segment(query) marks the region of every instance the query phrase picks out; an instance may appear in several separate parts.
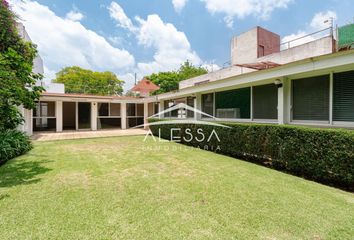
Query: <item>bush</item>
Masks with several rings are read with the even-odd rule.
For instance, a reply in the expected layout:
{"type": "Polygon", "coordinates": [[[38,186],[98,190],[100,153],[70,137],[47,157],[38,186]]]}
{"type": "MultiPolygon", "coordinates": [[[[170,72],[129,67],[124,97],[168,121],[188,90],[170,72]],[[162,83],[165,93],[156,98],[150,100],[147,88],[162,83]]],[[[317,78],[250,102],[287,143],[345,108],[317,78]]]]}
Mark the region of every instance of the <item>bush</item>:
{"type": "MultiPolygon", "coordinates": [[[[181,143],[203,149],[216,151],[223,154],[258,163],[299,176],[327,184],[352,190],[354,190],[354,131],[339,129],[322,129],[303,127],[280,125],[223,123],[231,128],[223,128],[206,125],[184,124],[165,125],[149,126],[154,135],[159,135],[159,131],[162,138],[170,139],[170,128],[181,128],[178,135],[181,139],[181,143]],[[205,141],[201,143],[194,139],[189,142],[182,138],[186,136],[185,129],[190,128],[193,135],[198,134],[196,129],[201,129],[207,138],[215,128],[217,134],[220,139],[220,143],[215,136],[208,142],[205,141]]],[[[157,121],[155,118],[150,121],[157,121]]]]}
{"type": "Polygon", "coordinates": [[[31,149],[32,147],[29,137],[24,133],[16,130],[5,130],[0,132],[0,164],[2,164],[8,160],[25,153],[31,149]]]}

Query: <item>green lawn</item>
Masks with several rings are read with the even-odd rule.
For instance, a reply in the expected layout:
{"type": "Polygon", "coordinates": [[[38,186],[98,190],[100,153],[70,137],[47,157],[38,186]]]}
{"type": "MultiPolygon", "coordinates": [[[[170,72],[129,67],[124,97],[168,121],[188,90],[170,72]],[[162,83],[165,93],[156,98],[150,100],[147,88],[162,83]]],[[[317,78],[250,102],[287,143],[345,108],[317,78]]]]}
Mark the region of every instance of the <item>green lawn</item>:
{"type": "Polygon", "coordinates": [[[160,150],[156,149],[157,144],[151,141],[143,144],[143,137],[118,137],[110,138],[43,142],[36,142],[33,150],[24,156],[11,161],[0,167],[0,239],[178,239],[182,238],[197,239],[354,239],[354,194],[349,193],[249,163],[209,152],[185,147],[177,149],[180,145],[164,142],[160,150]],[[142,146],[152,146],[143,150],[142,146]]]}

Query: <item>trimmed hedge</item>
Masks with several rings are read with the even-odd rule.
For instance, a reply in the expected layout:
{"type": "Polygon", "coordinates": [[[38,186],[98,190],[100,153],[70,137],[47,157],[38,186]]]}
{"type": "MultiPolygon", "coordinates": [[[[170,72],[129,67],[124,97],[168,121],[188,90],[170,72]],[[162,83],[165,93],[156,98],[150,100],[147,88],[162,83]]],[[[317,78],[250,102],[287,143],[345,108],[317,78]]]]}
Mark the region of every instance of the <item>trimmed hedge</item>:
{"type": "MultiPolygon", "coordinates": [[[[341,129],[324,129],[304,127],[280,125],[260,124],[221,123],[232,128],[215,127],[208,125],[183,124],[163,125],[150,126],[152,133],[157,136],[160,134],[162,139],[170,139],[170,128],[180,128],[181,131],[174,132],[174,136],[181,136],[181,143],[192,146],[212,151],[265,165],[269,167],[287,172],[292,174],[323,183],[344,188],[354,191],[354,131],[341,129]],[[208,139],[214,128],[220,140],[220,143],[216,137],[212,137],[209,142],[204,141],[200,143],[194,139],[189,142],[183,139],[184,135],[188,139],[190,135],[186,136],[185,131],[186,127],[190,129],[195,137],[199,127],[208,139]]],[[[161,121],[156,119],[151,119],[150,122],[161,121]]]]}
{"type": "Polygon", "coordinates": [[[32,147],[29,137],[24,133],[16,130],[5,130],[0,132],[0,164],[4,163],[8,160],[23,154],[30,150],[32,147]]]}

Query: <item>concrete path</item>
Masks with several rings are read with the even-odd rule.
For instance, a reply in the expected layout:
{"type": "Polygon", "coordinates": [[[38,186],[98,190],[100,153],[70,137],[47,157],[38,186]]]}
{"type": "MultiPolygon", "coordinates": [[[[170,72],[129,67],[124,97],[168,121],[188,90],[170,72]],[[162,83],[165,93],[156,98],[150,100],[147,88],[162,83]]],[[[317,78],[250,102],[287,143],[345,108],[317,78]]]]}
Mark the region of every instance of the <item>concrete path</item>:
{"type": "Polygon", "coordinates": [[[125,136],[144,135],[148,132],[147,131],[142,129],[132,129],[122,130],[118,129],[120,130],[111,130],[89,131],[64,131],[59,133],[53,132],[38,132],[33,134],[32,139],[38,141],[44,141],[61,140],[70,139],[91,138],[107,137],[116,136],[125,136]]]}

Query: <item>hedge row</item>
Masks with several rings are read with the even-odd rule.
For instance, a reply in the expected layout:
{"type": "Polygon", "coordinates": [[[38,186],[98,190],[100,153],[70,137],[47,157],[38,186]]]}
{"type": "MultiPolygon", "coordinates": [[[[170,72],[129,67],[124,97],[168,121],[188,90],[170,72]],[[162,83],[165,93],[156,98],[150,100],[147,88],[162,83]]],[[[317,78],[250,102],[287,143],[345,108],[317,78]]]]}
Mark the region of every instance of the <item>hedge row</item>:
{"type": "MultiPolygon", "coordinates": [[[[304,127],[290,126],[255,124],[222,123],[230,128],[215,127],[208,125],[184,124],[165,125],[149,126],[154,135],[161,135],[161,138],[167,139],[171,139],[171,128],[180,128],[180,131],[174,130],[173,136],[179,136],[183,144],[219,152],[219,153],[258,163],[299,176],[327,184],[352,190],[354,190],[354,131],[339,129],[321,129],[304,127]],[[194,136],[198,136],[197,129],[201,129],[206,138],[202,143],[198,142],[195,138],[189,142],[190,134],[186,134],[185,129],[189,129],[194,136]],[[208,143],[207,139],[214,129],[220,140],[213,136],[208,143]]],[[[151,119],[151,121],[160,121],[155,119],[151,119]]]]}
{"type": "Polygon", "coordinates": [[[4,130],[0,132],[0,164],[2,164],[8,160],[23,154],[30,150],[32,147],[29,137],[26,134],[16,130],[4,130]]]}

